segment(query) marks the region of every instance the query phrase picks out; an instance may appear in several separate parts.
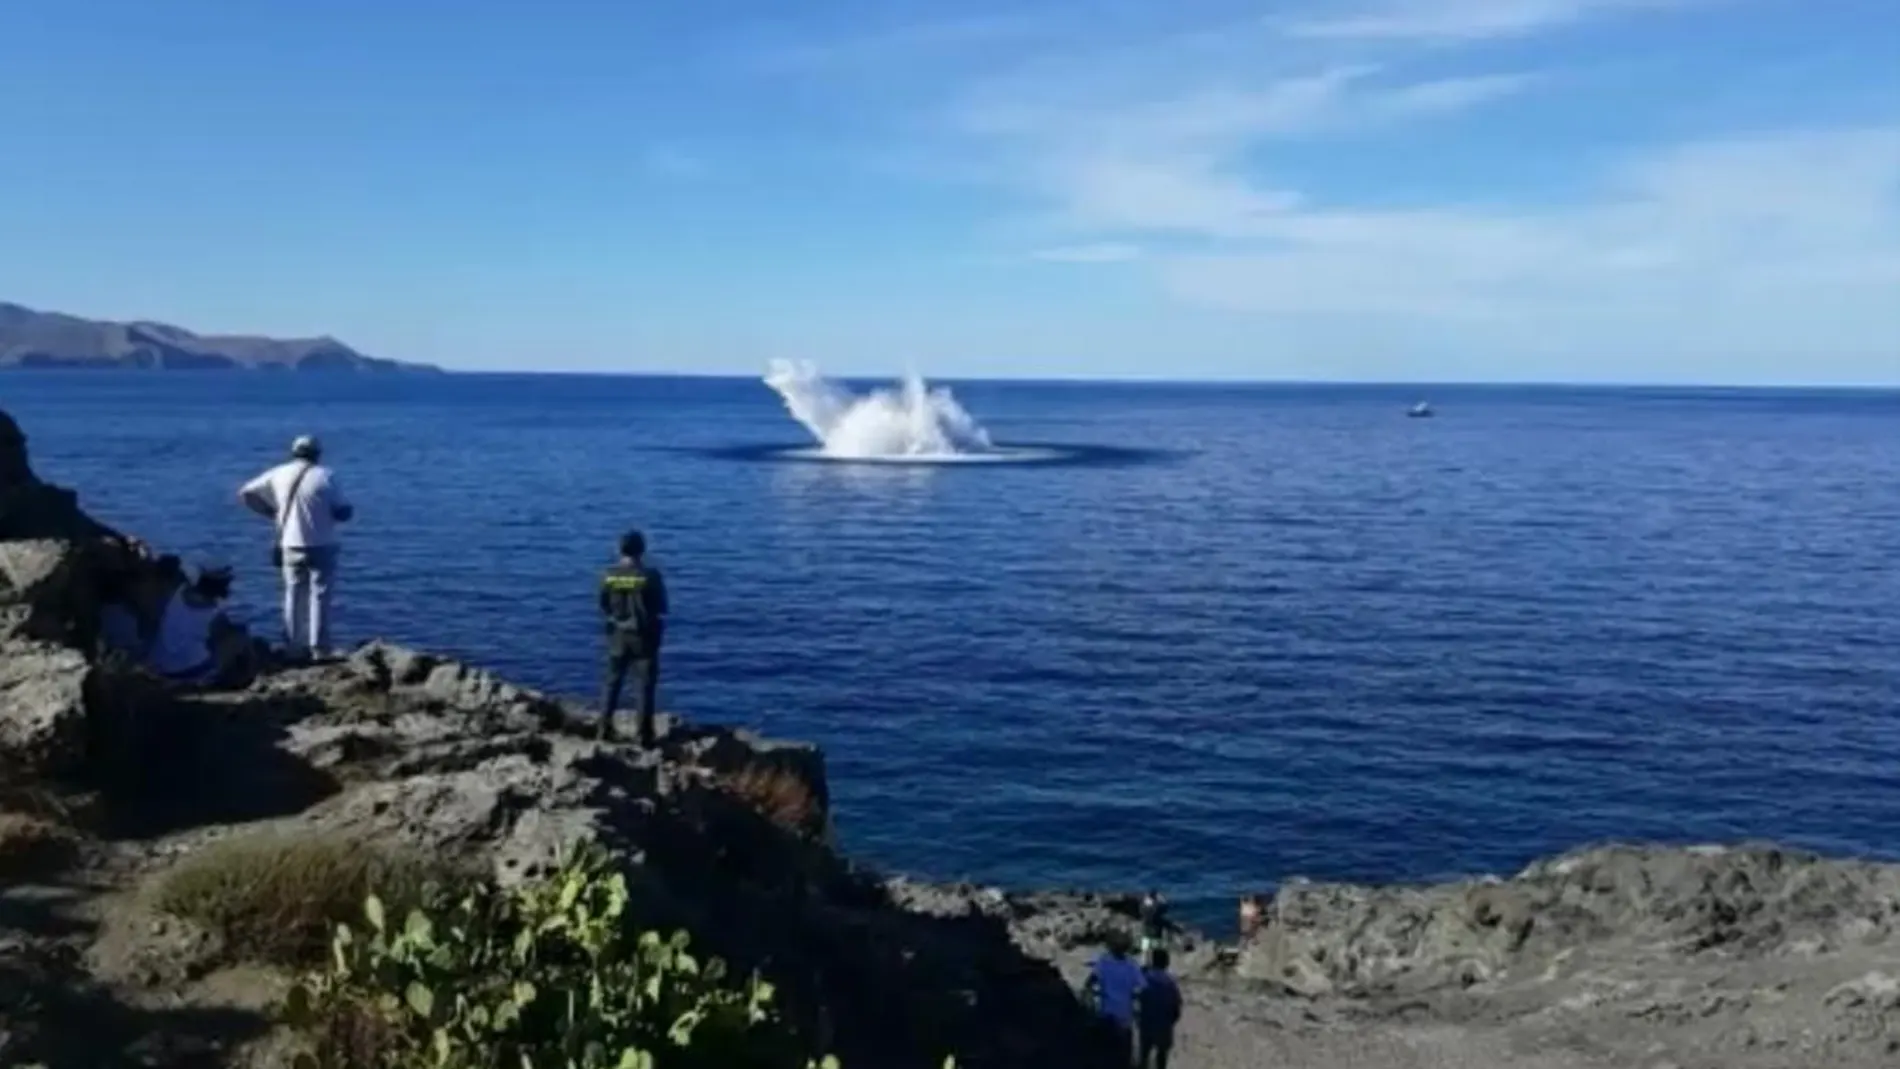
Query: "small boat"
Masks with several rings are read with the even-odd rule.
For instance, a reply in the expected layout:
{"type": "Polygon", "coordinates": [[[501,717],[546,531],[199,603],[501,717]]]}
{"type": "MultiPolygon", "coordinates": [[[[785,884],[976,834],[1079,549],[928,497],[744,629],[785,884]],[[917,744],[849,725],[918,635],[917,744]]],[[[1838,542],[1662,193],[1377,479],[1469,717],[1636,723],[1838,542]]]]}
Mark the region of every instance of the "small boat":
{"type": "Polygon", "coordinates": [[[1421,401],[1409,409],[1407,415],[1411,418],[1431,418],[1436,414],[1428,402],[1421,401]]]}

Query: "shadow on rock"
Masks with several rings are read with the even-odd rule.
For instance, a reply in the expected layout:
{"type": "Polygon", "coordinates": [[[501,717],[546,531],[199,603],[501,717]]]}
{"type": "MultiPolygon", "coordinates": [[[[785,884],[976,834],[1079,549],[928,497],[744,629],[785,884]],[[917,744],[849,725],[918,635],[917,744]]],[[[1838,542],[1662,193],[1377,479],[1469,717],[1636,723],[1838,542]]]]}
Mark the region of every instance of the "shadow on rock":
{"type": "Polygon", "coordinates": [[[113,838],[150,838],[209,825],[244,823],[297,814],[336,794],[340,787],[334,778],[283,747],[289,726],[324,711],[320,701],[299,695],[243,693],[151,697],[116,708],[102,730],[114,742],[100,753],[95,767],[104,802],[104,832],[113,838]]]}
{"type": "Polygon", "coordinates": [[[880,879],[845,863],[817,837],[799,839],[728,794],[710,789],[684,792],[656,817],[643,838],[646,860],[641,898],[651,924],[686,927],[703,946],[741,968],[758,968],[775,982],[799,1028],[848,1065],[936,1069],[953,1053],[963,1069],[1117,1065],[1101,1047],[1091,1019],[1055,968],[1026,954],[1015,944],[1005,919],[981,915],[930,915],[906,910],[889,897],[880,879]]]}
{"type": "MultiPolygon", "coordinates": [[[[31,946],[7,948],[0,956],[0,1065],[43,1065],[50,1069],[113,1069],[161,1065],[181,1069],[211,1069],[228,1065],[235,1049],[265,1034],[270,1023],[259,1014],[224,1008],[139,1008],[124,1002],[86,976],[63,947],[31,946]]],[[[9,940],[12,933],[0,929],[0,941],[9,940]]]]}

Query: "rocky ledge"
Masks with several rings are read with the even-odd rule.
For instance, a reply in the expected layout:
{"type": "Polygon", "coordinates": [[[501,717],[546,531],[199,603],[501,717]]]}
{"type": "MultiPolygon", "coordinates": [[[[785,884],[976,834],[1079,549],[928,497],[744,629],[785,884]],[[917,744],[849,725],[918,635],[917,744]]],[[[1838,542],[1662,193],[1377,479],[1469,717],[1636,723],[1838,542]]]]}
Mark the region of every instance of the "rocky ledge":
{"type": "MultiPolygon", "coordinates": [[[[1027,893],[891,879],[853,864],[834,849],[823,755],[814,748],[665,718],[657,751],[594,742],[576,728],[583,711],[466,665],[377,642],[334,664],[272,670],[240,692],[180,694],[93,652],[102,576],[150,566],[140,546],[84,515],[74,494],[34,478],[23,434],[0,412],[0,1064],[264,1066],[282,1062],[270,1015],[286,977],[223,946],[221,934],[163,911],[156,900],[167,873],[230,842],[268,835],[386,845],[488,872],[504,883],[532,877],[580,841],[602,844],[624,862],[644,921],[685,928],[721,956],[773,978],[797,1027],[854,1067],[937,1069],[948,1052],[967,1068],[1101,1065],[1086,1014],[1071,993],[1103,936],[1136,926],[1136,899],[1116,895],[1027,893]]],[[[1183,929],[1169,935],[1188,997],[1177,1066],[1580,1067],[1860,1067],[1900,1063],[1900,869],[1761,846],[1690,849],[1608,845],[1538,863],[1514,877],[1414,888],[1285,882],[1267,902],[1259,930],[1231,945],[1183,929]]]]}

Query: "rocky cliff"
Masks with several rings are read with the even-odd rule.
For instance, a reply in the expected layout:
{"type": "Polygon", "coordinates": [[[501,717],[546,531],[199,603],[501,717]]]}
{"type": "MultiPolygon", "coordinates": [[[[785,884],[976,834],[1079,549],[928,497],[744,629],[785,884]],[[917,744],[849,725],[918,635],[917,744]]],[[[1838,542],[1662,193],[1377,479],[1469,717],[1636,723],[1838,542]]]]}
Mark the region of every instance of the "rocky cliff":
{"type": "MultiPolygon", "coordinates": [[[[855,1069],[939,1068],[946,1052],[975,1069],[1106,1065],[1073,987],[1105,934],[1134,929],[1135,900],[1117,895],[1028,893],[893,880],[855,865],[833,849],[824,756],[814,748],[666,718],[657,752],[595,742],[574,727],[585,711],[453,661],[377,642],[332,665],[268,670],[252,687],[225,694],[178,694],[92,650],[102,585],[152,566],[144,549],[86,516],[73,493],[36,479],[21,429],[0,412],[0,1064],[262,1066],[282,1063],[271,1011],[286,978],[212,929],[161,908],[168,876],[237,842],[334,841],[409,852],[513,882],[533,875],[579,841],[599,842],[621,859],[648,924],[684,927],[715,951],[778,982],[797,1029],[855,1069]]],[[[1868,1067],[1900,1063],[1900,869],[1761,846],[1690,849],[1611,845],[1539,863],[1514,876],[1425,887],[1362,887],[1287,880],[1268,901],[1261,929],[1234,945],[1183,930],[1170,936],[1189,1001],[1175,1064],[1190,1067],[1319,1066],[1450,1067],[1868,1067]]]]}

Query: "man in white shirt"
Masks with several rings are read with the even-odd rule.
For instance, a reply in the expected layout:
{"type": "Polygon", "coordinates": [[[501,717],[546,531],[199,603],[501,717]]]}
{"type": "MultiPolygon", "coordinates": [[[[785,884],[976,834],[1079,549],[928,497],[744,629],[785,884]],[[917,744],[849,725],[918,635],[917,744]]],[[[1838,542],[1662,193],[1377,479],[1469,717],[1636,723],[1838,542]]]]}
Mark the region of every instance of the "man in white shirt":
{"type": "Polygon", "coordinates": [[[312,436],[301,436],[291,444],[291,461],[268,470],[242,487],[238,497],[250,510],[274,520],[277,530],[274,557],[280,564],[285,584],[284,619],[287,647],[292,656],[325,655],[329,650],[331,597],[339,552],[336,525],[349,521],[355,512],[330,468],[321,464],[321,444],[312,436]]]}

